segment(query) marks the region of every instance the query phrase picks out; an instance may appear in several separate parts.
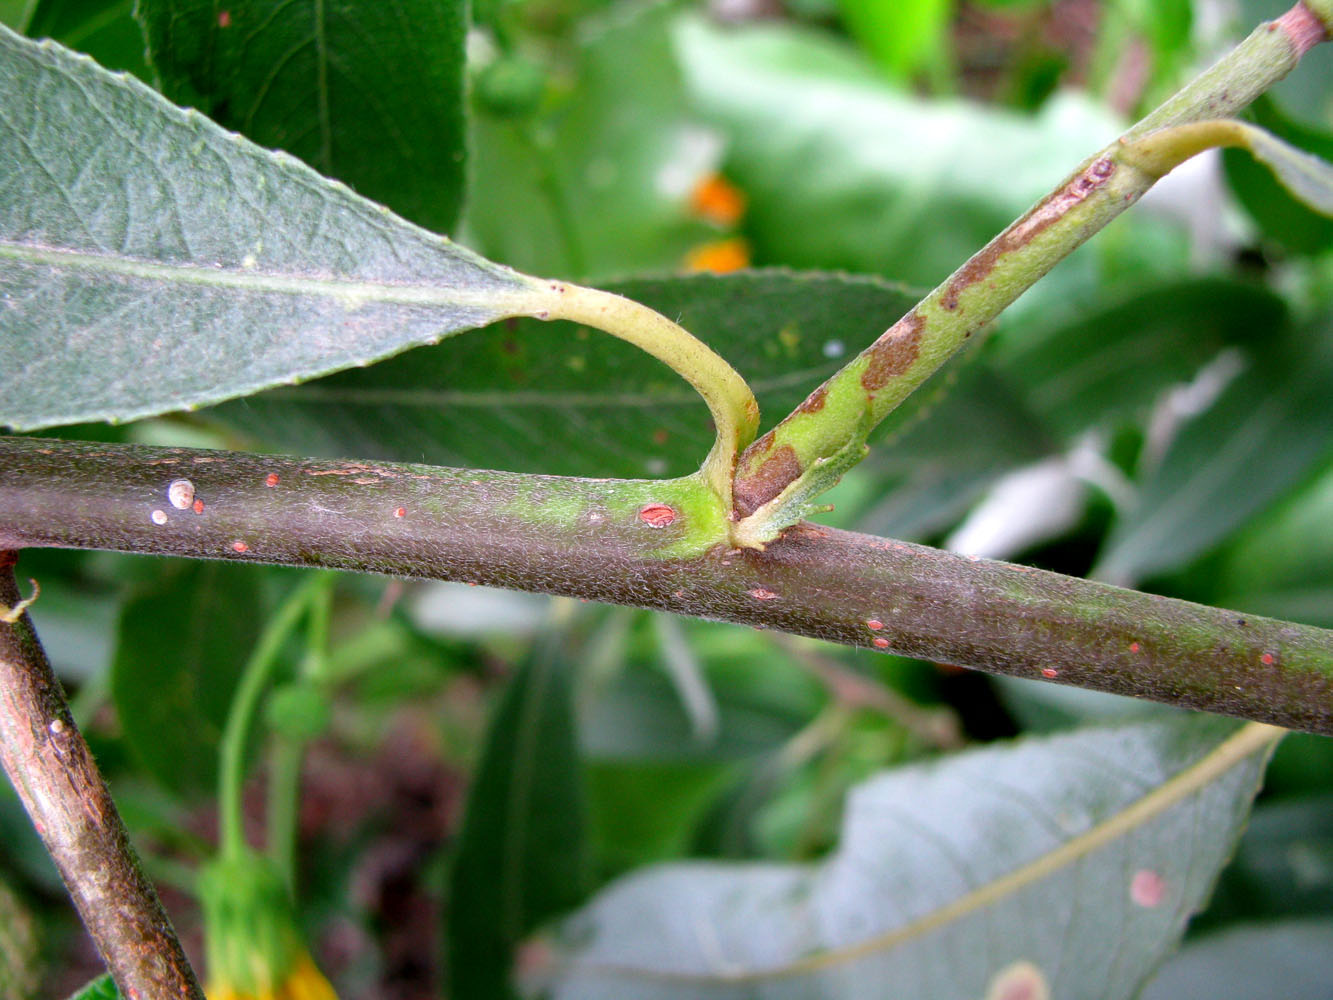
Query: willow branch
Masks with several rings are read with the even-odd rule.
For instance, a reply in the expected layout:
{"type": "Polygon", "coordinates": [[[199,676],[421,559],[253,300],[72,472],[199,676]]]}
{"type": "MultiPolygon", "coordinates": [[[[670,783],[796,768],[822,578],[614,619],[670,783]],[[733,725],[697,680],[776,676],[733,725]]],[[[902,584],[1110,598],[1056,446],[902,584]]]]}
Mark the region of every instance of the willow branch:
{"type": "Polygon", "coordinates": [[[1169,599],[1001,562],[976,560],[927,547],[804,524],[760,550],[716,547],[684,556],[672,555],[709,512],[674,506],[679,481],[597,481],[403,465],[318,461],[252,454],[0,437],[0,547],[57,546],[348,569],[407,577],[466,581],[718,619],[1010,675],[1100,690],[1333,735],[1333,632],[1169,599]],[[170,483],[189,476],[201,511],[173,509],[166,497],[170,483]]]}
{"type": "MultiPolygon", "coordinates": [[[[123,997],[204,998],[159,898],[140,867],[111,796],[78,729],[26,612],[11,623],[0,613],[0,761],[57,866],[78,911],[123,997]]],[[[18,553],[0,548],[0,610],[21,605],[12,569],[18,553]]]]}

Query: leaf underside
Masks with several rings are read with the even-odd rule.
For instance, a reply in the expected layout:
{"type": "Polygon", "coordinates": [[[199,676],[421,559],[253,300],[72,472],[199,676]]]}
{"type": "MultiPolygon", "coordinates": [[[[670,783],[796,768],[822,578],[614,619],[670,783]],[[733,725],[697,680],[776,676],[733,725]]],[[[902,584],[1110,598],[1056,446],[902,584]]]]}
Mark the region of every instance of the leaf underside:
{"type": "Polygon", "coordinates": [[[1200,907],[1238,835],[1263,769],[1272,735],[1215,719],[1182,717],[1020,742],[886,774],[857,787],[849,798],[840,846],[827,860],[814,866],[687,863],[650,868],[611,885],[561,929],[566,954],[553,995],[580,1000],[693,997],[929,997],[939,1000],[976,1000],[1015,968],[1041,977],[1049,990],[1024,995],[1131,998],[1149,970],[1174,946],[1190,914],[1200,907]]]}
{"type": "Polygon", "coordinates": [[[211,403],[383,357],[511,314],[514,298],[533,286],[525,278],[399,219],[284,154],[266,152],[195,113],[175,108],[136,80],[111,73],[51,42],[33,43],[0,28],[0,164],[0,310],[6,335],[0,341],[0,426],[28,429],[81,421],[130,419],[211,403]]]}

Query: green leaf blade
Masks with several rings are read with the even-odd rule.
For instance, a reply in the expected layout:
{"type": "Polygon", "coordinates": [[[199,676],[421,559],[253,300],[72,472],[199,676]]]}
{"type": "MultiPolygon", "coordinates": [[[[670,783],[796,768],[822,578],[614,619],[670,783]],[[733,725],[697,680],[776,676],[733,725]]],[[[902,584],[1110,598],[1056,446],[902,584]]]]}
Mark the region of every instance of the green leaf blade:
{"type": "Polygon", "coordinates": [[[29,429],[86,420],[125,420],[213,402],[372,360],[509,314],[534,282],[404,222],[284,155],[264,152],[192,112],[176,109],[136,81],[109,73],[52,43],[31,43],[0,29],[0,88],[7,96],[0,118],[0,161],[7,165],[0,193],[0,301],[6,333],[0,343],[0,425],[29,429]]]}
{"type": "Polygon", "coordinates": [[[1051,996],[1131,998],[1201,904],[1236,841],[1273,739],[1272,732],[1217,721],[1179,718],[1031,740],[886,774],[857,788],[850,797],[840,848],[816,866],[688,864],[657,867],[613,884],[567,924],[569,954],[553,995],[563,998],[782,997],[865,998],[907,996],[976,1000],[1006,971],[1027,962],[1045,979],[1051,996]]]}
{"type": "Polygon", "coordinates": [[[451,231],[461,205],[464,175],[463,71],[466,24],[465,5],[457,0],[373,0],[354,4],[302,0],[276,5],[264,0],[241,0],[227,4],[223,14],[216,3],[143,0],[136,7],[164,93],[171,100],[192,105],[264,146],[285,149],[326,175],[337,177],[365,196],[386,203],[402,215],[437,232],[451,231]]]}
{"type": "MultiPolygon", "coordinates": [[[[126,604],[119,623],[117,648],[112,667],[111,692],[126,741],[149,773],[167,788],[186,796],[211,793],[216,783],[219,745],[234,691],[264,619],[256,571],[250,567],[198,562],[177,567],[126,604]]],[[[171,511],[175,517],[194,517],[193,511],[171,511]]]]}
{"type": "Polygon", "coordinates": [[[121,996],[114,982],[109,974],[105,974],[90,981],[67,998],[67,1000],[121,1000],[121,996]]]}
{"type": "Polygon", "coordinates": [[[541,922],[581,901],[587,877],[587,810],[573,713],[571,667],[562,650],[562,636],[546,636],[510,683],[492,723],[471,793],[450,880],[448,945],[451,995],[459,1000],[492,1000],[507,995],[513,947],[541,922]]]}
{"type": "Polygon", "coordinates": [[[1135,505],[1119,518],[1108,537],[1095,572],[1100,578],[1122,582],[1138,581],[1172,569],[1215,548],[1228,535],[1306,479],[1333,450],[1333,419],[1326,404],[1333,392],[1333,356],[1320,346],[1317,332],[1291,343],[1279,345],[1232,381],[1208,410],[1186,425],[1145,478],[1135,505]]]}

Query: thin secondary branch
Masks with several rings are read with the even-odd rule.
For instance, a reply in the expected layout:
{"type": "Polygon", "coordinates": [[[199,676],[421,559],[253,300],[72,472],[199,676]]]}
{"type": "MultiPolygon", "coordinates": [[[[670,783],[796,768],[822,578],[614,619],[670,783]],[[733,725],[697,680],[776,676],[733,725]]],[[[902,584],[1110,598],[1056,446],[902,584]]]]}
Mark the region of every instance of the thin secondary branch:
{"type": "Polygon", "coordinates": [[[710,514],[672,505],[673,481],[596,481],[405,465],[314,461],[262,455],[0,437],[0,548],[44,545],[339,568],[412,577],[469,581],[725,620],[1026,678],[1064,683],[1333,735],[1333,632],[1159,597],[1010,564],[973,559],[912,544],[802,524],[761,551],[720,546],[675,557],[672,545],[692,532],[691,520],[710,514]],[[165,499],[170,483],[188,469],[202,512],[174,510],[165,499]]]}
{"type": "MultiPolygon", "coordinates": [[[[205,999],[152,885],[141,870],[115,805],[72,716],[27,614],[21,614],[12,624],[0,619],[0,758],[35,827],[59,869],[82,920],[123,996],[205,999]]],[[[12,569],[18,553],[0,549],[0,610],[17,607],[21,602],[12,569]]]]}
{"type": "Polygon", "coordinates": [[[1325,23],[1303,2],[1276,21],[1267,23],[1156,111],[1076,169],[1068,179],[971,258],[865,350],[819,387],[795,410],[745,451],[738,465],[733,497],[738,522],[731,535],[737,544],[760,547],[812,510],[811,502],[865,454],[866,435],[974,335],[1058,263],[1141,197],[1161,175],[1124,150],[1150,132],[1234,114],[1290,71],[1309,47],[1326,37],[1325,23]]]}

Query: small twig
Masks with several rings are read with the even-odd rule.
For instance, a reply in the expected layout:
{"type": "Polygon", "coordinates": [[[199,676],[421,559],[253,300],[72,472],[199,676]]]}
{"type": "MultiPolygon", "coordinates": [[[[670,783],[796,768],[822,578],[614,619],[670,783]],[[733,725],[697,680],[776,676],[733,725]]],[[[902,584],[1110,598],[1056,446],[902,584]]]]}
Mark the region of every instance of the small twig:
{"type": "Polygon", "coordinates": [[[205,999],[155,890],[142,871],[108,790],[77,727],[20,598],[12,570],[18,553],[0,550],[0,605],[20,611],[15,621],[0,620],[0,760],[64,880],[77,909],[124,998],[169,998],[205,999]]]}

